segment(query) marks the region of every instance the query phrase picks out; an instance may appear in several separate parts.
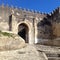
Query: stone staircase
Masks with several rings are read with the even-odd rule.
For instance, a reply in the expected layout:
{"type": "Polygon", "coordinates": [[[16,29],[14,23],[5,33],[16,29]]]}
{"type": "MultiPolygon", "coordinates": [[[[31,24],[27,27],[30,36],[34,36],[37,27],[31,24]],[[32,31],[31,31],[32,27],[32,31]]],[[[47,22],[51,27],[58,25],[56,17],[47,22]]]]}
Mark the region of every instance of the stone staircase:
{"type": "Polygon", "coordinates": [[[55,54],[51,53],[50,55],[50,53],[46,53],[46,55],[48,59],[49,60],[60,60],[60,54],[55,54]]]}
{"type": "Polygon", "coordinates": [[[45,55],[45,60],[60,60],[60,49],[58,47],[52,46],[39,45],[35,45],[36,48],[39,53],[41,53],[41,52],[45,54],[44,57],[45,55]]]}

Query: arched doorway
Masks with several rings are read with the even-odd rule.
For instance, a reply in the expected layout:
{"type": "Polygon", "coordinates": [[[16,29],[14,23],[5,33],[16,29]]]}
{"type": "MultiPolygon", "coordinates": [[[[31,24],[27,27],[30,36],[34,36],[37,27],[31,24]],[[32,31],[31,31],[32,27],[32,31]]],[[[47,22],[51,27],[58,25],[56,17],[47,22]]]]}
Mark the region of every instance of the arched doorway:
{"type": "Polygon", "coordinates": [[[23,23],[21,23],[18,27],[18,35],[22,37],[25,41],[26,43],[30,42],[28,41],[29,39],[29,29],[27,25],[23,23]]]}

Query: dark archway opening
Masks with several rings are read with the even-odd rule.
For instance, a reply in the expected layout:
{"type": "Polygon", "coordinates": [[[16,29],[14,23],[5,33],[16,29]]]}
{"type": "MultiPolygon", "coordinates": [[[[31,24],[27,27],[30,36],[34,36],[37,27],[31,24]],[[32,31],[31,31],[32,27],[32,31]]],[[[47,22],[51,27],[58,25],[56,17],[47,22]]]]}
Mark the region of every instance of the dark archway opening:
{"type": "Polygon", "coordinates": [[[18,28],[18,35],[22,37],[25,41],[27,44],[28,42],[29,35],[28,34],[29,30],[27,25],[23,23],[19,25],[18,28]]]}

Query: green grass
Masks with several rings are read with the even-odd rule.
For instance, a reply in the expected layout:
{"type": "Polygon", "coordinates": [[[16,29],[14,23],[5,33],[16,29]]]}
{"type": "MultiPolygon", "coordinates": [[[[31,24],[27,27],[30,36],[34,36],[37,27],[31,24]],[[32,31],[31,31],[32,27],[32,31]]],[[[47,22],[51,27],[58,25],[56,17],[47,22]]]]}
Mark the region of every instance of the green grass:
{"type": "Polygon", "coordinates": [[[0,35],[11,37],[13,37],[12,34],[13,33],[9,33],[0,31],[0,35]]]}

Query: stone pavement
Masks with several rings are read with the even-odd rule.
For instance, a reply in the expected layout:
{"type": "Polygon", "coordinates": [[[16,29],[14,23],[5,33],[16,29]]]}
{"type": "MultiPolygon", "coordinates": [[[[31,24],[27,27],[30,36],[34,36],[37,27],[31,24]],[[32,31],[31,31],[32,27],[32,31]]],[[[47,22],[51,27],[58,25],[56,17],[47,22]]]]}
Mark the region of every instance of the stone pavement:
{"type": "Polygon", "coordinates": [[[25,47],[20,49],[14,50],[12,50],[8,51],[10,50],[6,51],[0,51],[0,60],[45,60],[45,59],[42,53],[39,53],[33,45],[29,45],[29,44],[25,47]]]}

